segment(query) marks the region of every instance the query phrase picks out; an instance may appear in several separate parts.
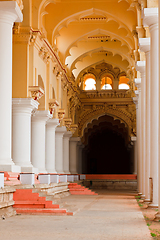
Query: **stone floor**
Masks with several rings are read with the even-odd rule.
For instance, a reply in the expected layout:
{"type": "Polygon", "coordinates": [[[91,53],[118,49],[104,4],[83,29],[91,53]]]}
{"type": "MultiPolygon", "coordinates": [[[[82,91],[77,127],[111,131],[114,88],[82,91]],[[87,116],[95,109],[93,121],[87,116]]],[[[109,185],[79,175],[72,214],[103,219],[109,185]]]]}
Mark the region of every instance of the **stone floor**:
{"type": "Polygon", "coordinates": [[[75,216],[50,216],[20,215],[2,220],[0,218],[0,239],[11,240],[47,240],[51,239],[58,240],[109,240],[151,240],[152,238],[150,235],[149,230],[138,205],[132,193],[108,192],[104,191],[99,191],[99,195],[87,196],[82,196],[72,195],[63,199],[60,204],[75,212],[75,216]]]}

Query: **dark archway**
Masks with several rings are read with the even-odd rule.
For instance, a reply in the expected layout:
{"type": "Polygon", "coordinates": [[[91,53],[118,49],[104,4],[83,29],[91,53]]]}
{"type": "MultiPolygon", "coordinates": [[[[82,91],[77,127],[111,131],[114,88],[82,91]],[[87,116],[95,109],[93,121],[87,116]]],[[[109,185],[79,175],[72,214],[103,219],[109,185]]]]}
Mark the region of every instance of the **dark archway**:
{"type": "Polygon", "coordinates": [[[98,121],[96,125],[95,125],[86,132],[89,133],[85,135],[85,147],[83,150],[82,171],[86,174],[131,174],[133,171],[133,160],[132,156],[133,152],[132,146],[129,143],[127,136],[128,135],[127,130],[122,124],[117,122],[112,118],[108,116],[102,116],[98,121]]]}

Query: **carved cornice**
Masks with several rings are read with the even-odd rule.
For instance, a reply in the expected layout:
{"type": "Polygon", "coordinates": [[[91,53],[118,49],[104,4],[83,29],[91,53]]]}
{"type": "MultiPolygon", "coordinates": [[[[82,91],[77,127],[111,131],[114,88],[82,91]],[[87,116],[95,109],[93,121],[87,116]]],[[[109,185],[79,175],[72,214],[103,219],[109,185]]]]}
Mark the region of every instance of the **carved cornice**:
{"type": "Polygon", "coordinates": [[[31,93],[31,96],[33,99],[38,101],[44,94],[44,89],[42,87],[38,86],[29,86],[28,91],[32,92],[31,93]]]}
{"type": "Polygon", "coordinates": [[[64,118],[63,120],[64,122],[64,126],[68,129],[66,130],[70,130],[71,122],[72,124],[72,119],[70,118],[64,118]]]}
{"type": "Polygon", "coordinates": [[[17,3],[20,8],[21,12],[22,11],[24,7],[23,2],[22,0],[16,0],[17,3]]]}
{"type": "Polygon", "coordinates": [[[49,102],[49,110],[51,114],[53,114],[55,110],[55,108],[59,106],[59,104],[57,100],[55,99],[50,99],[49,102]]]}
{"type": "Polygon", "coordinates": [[[72,132],[73,136],[76,131],[78,127],[78,125],[76,124],[71,124],[70,127],[70,131],[72,132]]]}
{"type": "Polygon", "coordinates": [[[136,70],[140,72],[143,78],[145,76],[146,70],[146,61],[137,61],[136,66],[136,70]]]}
{"type": "Polygon", "coordinates": [[[138,89],[140,92],[141,90],[141,78],[136,78],[134,79],[135,85],[138,89]]]}
{"type": "Polygon", "coordinates": [[[65,110],[63,109],[59,109],[58,112],[58,118],[60,122],[61,123],[65,115],[65,110]]]}
{"type": "Polygon", "coordinates": [[[140,50],[146,53],[150,51],[150,38],[139,38],[139,44],[140,50]]]}
{"type": "Polygon", "coordinates": [[[81,92],[85,94],[87,98],[98,98],[96,99],[102,98],[106,99],[107,98],[129,98],[131,97],[131,93],[126,90],[101,90],[99,91],[94,90],[90,91],[83,91],[81,92]]]}
{"type": "Polygon", "coordinates": [[[153,27],[157,27],[158,29],[158,8],[145,8],[143,12],[143,24],[149,26],[150,30],[154,29],[153,28],[153,27]]]}
{"type": "Polygon", "coordinates": [[[78,126],[78,134],[81,138],[83,135],[83,131],[84,129],[87,125],[92,120],[96,118],[96,116],[100,116],[105,114],[111,116],[115,118],[113,119],[118,119],[128,127],[130,135],[134,135],[136,134],[136,130],[135,123],[136,125],[135,118],[135,113],[133,114],[129,113],[131,112],[124,111],[117,106],[115,103],[115,105],[111,105],[105,104],[102,106],[98,106],[94,105],[93,109],[84,111],[79,119],[78,126]]]}

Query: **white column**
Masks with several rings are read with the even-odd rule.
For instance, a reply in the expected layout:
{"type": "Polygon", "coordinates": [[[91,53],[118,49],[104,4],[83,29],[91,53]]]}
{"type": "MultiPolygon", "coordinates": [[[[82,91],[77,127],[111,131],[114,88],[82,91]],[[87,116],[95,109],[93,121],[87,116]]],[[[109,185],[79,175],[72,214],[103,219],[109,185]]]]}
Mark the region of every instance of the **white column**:
{"type": "Polygon", "coordinates": [[[55,162],[55,130],[56,128],[59,124],[59,119],[50,119],[47,121],[46,128],[46,168],[47,172],[52,173],[56,173],[55,162]]]}
{"type": "Polygon", "coordinates": [[[55,135],[56,139],[55,137],[56,140],[55,147],[56,145],[55,150],[55,154],[56,152],[55,156],[56,168],[57,173],[64,173],[63,164],[63,136],[66,131],[66,127],[62,126],[64,127],[57,127],[56,130],[55,135]]]}
{"type": "Polygon", "coordinates": [[[146,164],[145,153],[146,155],[145,136],[146,132],[145,131],[146,117],[145,119],[146,103],[146,85],[145,87],[146,82],[145,78],[146,78],[145,74],[146,66],[146,62],[144,61],[137,61],[136,66],[136,70],[140,72],[141,74],[141,108],[141,129],[140,127],[141,135],[141,147],[142,167],[141,171],[142,177],[142,197],[146,198],[145,197],[145,172],[146,164]]]}
{"type": "Polygon", "coordinates": [[[137,174],[138,190],[139,194],[143,195],[142,194],[142,148],[141,144],[142,142],[141,125],[141,78],[136,78],[135,80],[135,84],[137,88],[138,86],[138,90],[136,90],[136,94],[138,99],[137,110],[136,114],[137,120],[136,118],[137,124],[137,174]]]}
{"type": "Polygon", "coordinates": [[[36,111],[32,117],[32,147],[31,160],[34,167],[38,169],[39,173],[45,173],[47,172],[45,166],[45,153],[46,147],[45,149],[46,129],[46,121],[50,118],[52,118],[52,116],[48,110],[44,110],[46,111],[36,111]]]}
{"type": "Polygon", "coordinates": [[[70,131],[66,131],[63,136],[63,167],[64,173],[69,174],[70,174],[69,169],[69,140],[72,135],[72,132],[70,131]]]}
{"type": "Polygon", "coordinates": [[[71,174],[77,174],[78,172],[78,166],[77,151],[77,144],[80,140],[80,138],[78,137],[73,137],[71,138],[70,139],[70,165],[69,163],[70,167],[70,170],[71,174]]]}
{"type": "Polygon", "coordinates": [[[150,38],[140,38],[139,41],[140,50],[146,53],[146,66],[145,91],[145,100],[146,98],[145,105],[145,120],[144,124],[145,138],[145,176],[145,201],[149,201],[150,199],[150,188],[149,184],[150,170],[150,162],[151,164],[150,157],[150,117],[150,77],[150,38]]]}
{"type": "Polygon", "coordinates": [[[16,167],[13,162],[11,158],[11,149],[12,127],[12,28],[14,22],[22,22],[23,16],[16,2],[6,1],[0,1],[0,116],[1,114],[0,121],[0,137],[1,135],[0,142],[0,171],[11,171],[16,172],[20,171],[20,167],[16,167]]]}
{"type": "Polygon", "coordinates": [[[144,11],[144,18],[143,20],[144,24],[149,26],[149,27],[151,38],[150,62],[151,67],[151,71],[150,92],[150,124],[150,154],[151,162],[150,171],[151,176],[153,179],[153,200],[151,206],[158,206],[158,173],[159,151],[159,99],[159,47],[159,43],[158,16],[158,8],[145,8],[144,11]]]}
{"type": "Polygon", "coordinates": [[[137,174],[137,137],[132,136],[131,139],[132,143],[133,141],[134,153],[134,167],[133,174],[137,174]]]}
{"type": "Polygon", "coordinates": [[[13,157],[15,164],[21,166],[21,171],[24,172],[34,172],[35,170],[32,165],[31,162],[31,115],[32,111],[38,108],[39,103],[31,98],[13,98],[12,103],[13,101],[13,157]]]}
{"type": "Polygon", "coordinates": [[[77,147],[78,145],[78,173],[81,174],[82,174],[82,153],[84,146],[82,143],[83,142],[78,142],[77,147]]]}

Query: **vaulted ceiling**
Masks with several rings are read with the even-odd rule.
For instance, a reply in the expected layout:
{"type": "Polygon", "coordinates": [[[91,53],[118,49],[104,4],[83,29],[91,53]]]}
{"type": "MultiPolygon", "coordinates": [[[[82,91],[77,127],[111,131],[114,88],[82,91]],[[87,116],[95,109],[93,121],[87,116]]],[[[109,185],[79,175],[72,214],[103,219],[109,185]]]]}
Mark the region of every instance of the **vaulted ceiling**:
{"type": "Polygon", "coordinates": [[[113,68],[117,67],[122,71],[127,72],[127,70],[134,66],[134,59],[133,52],[136,48],[135,40],[135,36],[137,21],[137,13],[135,5],[136,0],[55,0],[49,1],[44,1],[44,3],[41,12],[41,17],[42,27],[49,41],[55,49],[57,49],[60,60],[66,67],[69,77],[73,74],[76,81],[82,71],[88,67],[90,68],[98,63],[103,62],[110,64],[113,68]]]}

